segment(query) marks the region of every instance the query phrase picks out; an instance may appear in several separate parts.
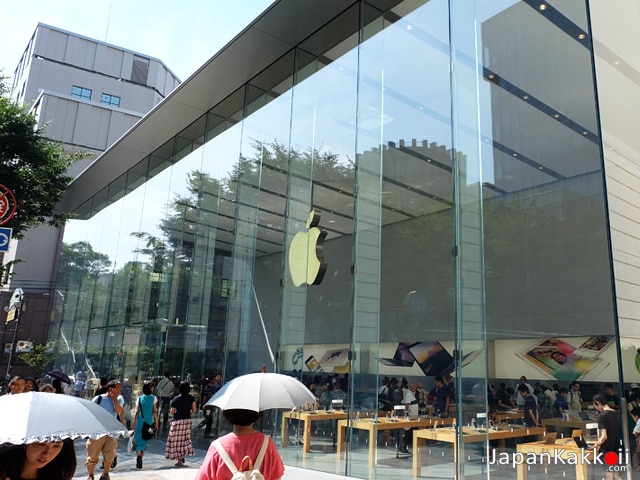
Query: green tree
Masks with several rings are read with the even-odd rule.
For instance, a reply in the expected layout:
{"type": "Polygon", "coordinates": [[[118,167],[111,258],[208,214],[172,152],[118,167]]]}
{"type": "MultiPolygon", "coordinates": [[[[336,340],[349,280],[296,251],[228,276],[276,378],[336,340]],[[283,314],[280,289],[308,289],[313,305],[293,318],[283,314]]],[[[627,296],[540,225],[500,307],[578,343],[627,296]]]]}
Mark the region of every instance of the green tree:
{"type": "MultiPolygon", "coordinates": [[[[4,78],[0,77],[0,182],[13,192],[16,198],[17,207],[14,217],[3,226],[13,229],[13,238],[23,238],[24,232],[29,228],[46,223],[53,226],[61,226],[71,215],[56,211],[57,204],[72,180],[66,173],[69,166],[84,157],[85,153],[67,153],[60,144],[46,137],[44,128],[38,128],[36,116],[30,114],[9,95],[9,89],[4,78]]],[[[0,266],[0,274],[3,274],[8,265],[0,266]]]]}
{"type": "Polygon", "coordinates": [[[50,344],[34,344],[31,352],[20,354],[20,359],[26,364],[36,370],[37,375],[39,375],[43,372],[44,368],[53,364],[57,356],[53,351],[50,344]]]}

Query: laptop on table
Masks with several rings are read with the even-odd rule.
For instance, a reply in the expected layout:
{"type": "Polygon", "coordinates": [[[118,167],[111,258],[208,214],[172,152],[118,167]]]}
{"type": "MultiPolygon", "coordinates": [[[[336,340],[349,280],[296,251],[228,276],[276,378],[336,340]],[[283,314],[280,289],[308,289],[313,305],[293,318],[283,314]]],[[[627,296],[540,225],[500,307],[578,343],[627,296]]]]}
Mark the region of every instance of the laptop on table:
{"type": "Polygon", "coordinates": [[[592,442],[588,442],[581,436],[577,436],[579,437],[573,437],[573,439],[578,447],[584,449],[592,449],[596,443],[592,442]]]}

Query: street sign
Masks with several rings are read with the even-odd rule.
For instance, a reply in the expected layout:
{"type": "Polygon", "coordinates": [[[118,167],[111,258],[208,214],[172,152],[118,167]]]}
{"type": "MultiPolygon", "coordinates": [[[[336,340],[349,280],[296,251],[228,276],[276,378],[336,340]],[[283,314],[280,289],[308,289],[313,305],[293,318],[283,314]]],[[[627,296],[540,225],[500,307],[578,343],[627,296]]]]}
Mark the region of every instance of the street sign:
{"type": "Polygon", "coordinates": [[[16,211],[17,204],[16,199],[12,191],[7,187],[1,184],[0,185],[0,226],[8,222],[14,215],[16,211]]]}
{"type": "Polygon", "coordinates": [[[24,293],[21,288],[16,288],[13,293],[11,298],[7,312],[6,324],[14,320],[18,320],[20,312],[19,311],[22,307],[22,302],[24,293]]]}
{"type": "Polygon", "coordinates": [[[4,252],[8,251],[11,238],[12,230],[13,229],[9,228],[0,227],[0,252],[4,252]]]}

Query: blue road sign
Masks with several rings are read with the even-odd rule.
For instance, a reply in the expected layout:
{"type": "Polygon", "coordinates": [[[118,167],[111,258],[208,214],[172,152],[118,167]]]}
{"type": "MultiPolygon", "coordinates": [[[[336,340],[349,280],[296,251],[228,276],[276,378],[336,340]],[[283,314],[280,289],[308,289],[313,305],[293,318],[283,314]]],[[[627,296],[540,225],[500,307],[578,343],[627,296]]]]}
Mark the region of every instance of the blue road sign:
{"type": "Polygon", "coordinates": [[[0,251],[4,252],[8,251],[11,238],[12,230],[11,228],[1,228],[0,226],[0,251]]]}

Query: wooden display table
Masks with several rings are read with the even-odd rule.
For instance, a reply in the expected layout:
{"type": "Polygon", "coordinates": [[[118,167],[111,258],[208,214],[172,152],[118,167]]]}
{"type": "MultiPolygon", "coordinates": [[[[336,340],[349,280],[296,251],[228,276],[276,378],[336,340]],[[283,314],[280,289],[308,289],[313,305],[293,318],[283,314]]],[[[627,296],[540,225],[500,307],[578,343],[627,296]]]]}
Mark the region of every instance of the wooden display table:
{"type": "MultiPolygon", "coordinates": [[[[517,452],[526,455],[532,453],[538,456],[542,453],[549,453],[553,459],[555,454],[566,461],[576,455],[578,459],[582,458],[583,452],[585,457],[592,463],[594,459],[594,449],[582,451],[574,442],[571,438],[558,441],[554,444],[546,444],[542,441],[517,444],[517,452]]],[[[588,480],[588,463],[577,461],[575,467],[575,480],[588,480]]],[[[517,480],[527,480],[528,476],[528,465],[520,463],[517,467],[517,480]]],[[[550,471],[549,478],[554,478],[550,471]]]]}
{"type": "Polygon", "coordinates": [[[518,420],[522,421],[524,418],[524,412],[520,411],[514,412],[504,411],[502,412],[496,412],[495,421],[499,423],[502,422],[507,422],[510,420],[518,420]]]}
{"type": "Polygon", "coordinates": [[[303,423],[303,451],[308,453],[310,451],[311,429],[311,425],[313,421],[339,420],[348,418],[348,414],[344,411],[324,411],[320,410],[315,412],[307,411],[294,411],[284,412],[282,418],[281,443],[281,447],[287,447],[289,442],[288,424],[291,419],[298,420],[303,423]]]}
{"type": "Polygon", "coordinates": [[[546,418],[541,420],[543,426],[547,427],[547,430],[566,430],[581,429],[585,435],[587,431],[586,425],[590,423],[597,423],[597,420],[588,420],[586,421],[581,419],[571,418],[568,420],[564,420],[561,418],[546,418]],[[548,427],[552,427],[551,429],[548,427]]]}
{"type": "Polygon", "coordinates": [[[370,419],[358,419],[348,422],[346,419],[338,421],[337,450],[338,457],[345,448],[346,431],[348,427],[355,429],[369,430],[369,466],[375,465],[376,461],[377,444],[376,440],[378,431],[391,430],[410,428],[432,428],[436,425],[451,425],[454,420],[450,418],[428,417],[422,417],[414,419],[407,419],[401,418],[396,420],[387,418],[370,419]]]}
{"type": "MultiPolygon", "coordinates": [[[[544,434],[546,430],[542,427],[529,427],[517,425],[509,428],[496,430],[490,429],[487,435],[486,429],[477,429],[470,427],[463,427],[463,444],[470,443],[499,440],[499,448],[504,448],[506,439],[537,435],[540,439],[544,434]]],[[[458,436],[452,428],[443,428],[418,430],[413,432],[413,475],[416,477],[420,476],[420,471],[421,465],[419,451],[420,445],[428,440],[451,443],[453,444],[454,458],[454,462],[456,461],[457,451],[458,436]]]]}

